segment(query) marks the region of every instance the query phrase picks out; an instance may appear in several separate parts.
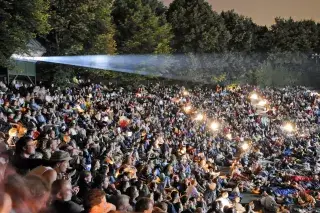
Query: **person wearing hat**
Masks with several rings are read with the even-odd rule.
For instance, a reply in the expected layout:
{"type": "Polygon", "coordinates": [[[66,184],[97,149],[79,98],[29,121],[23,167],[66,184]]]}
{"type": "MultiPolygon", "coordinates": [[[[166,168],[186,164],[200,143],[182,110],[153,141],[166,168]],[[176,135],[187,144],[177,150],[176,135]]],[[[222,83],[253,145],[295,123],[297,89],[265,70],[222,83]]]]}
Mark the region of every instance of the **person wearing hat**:
{"type": "Polygon", "coordinates": [[[70,156],[68,152],[62,151],[60,150],[53,153],[50,159],[50,163],[52,163],[52,167],[39,166],[28,173],[28,175],[33,175],[42,177],[45,180],[51,185],[55,180],[64,179],[66,173],[69,166],[69,162],[72,158],[70,156]]]}

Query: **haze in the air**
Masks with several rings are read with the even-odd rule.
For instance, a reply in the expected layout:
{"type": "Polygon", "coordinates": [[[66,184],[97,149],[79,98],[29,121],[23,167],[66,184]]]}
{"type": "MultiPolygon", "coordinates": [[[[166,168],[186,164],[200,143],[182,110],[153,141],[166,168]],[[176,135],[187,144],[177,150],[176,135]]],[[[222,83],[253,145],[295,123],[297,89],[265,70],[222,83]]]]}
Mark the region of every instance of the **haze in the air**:
{"type": "MultiPolygon", "coordinates": [[[[279,16],[282,17],[287,18],[291,17],[296,20],[305,19],[312,19],[320,22],[320,0],[208,0],[209,3],[211,3],[213,9],[219,12],[223,10],[229,10],[233,9],[239,13],[247,16],[252,17],[255,22],[260,25],[266,25],[271,26],[274,22],[274,18],[279,16]]],[[[167,6],[174,0],[162,0],[167,6]]]]}

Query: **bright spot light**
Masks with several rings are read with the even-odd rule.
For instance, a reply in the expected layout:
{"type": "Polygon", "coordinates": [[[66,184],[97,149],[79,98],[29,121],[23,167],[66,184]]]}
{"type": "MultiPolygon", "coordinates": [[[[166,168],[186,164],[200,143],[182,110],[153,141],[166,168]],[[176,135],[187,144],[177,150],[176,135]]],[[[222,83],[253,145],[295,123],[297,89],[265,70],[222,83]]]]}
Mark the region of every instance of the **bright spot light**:
{"type": "Polygon", "coordinates": [[[195,119],[195,120],[199,121],[203,120],[204,116],[202,114],[198,114],[195,119]]]}
{"type": "Polygon", "coordinates": [[[283,128],[285,131],[289,132],[293,132],[294,131],[294,127],[293,124],[289,123],[288,123],[284,125],[283,128]]]}
{"type": "Polygon", "coordinates": [[[183,95],[186,96],[190,95],[189,94],[189,92],[187,91],[183,91],[183,95]]]}
{"type": "Polygon", "coordinates": [[[249,144],[248,143],[244,143],[243,145],[242,143],[242,148],[243,150],[247,150],[249,148],[249,144]]]}
{"type": "Polygon", "coordinates": [[[263,100],[259,101],[258,105],[260,106],[264,106],[268,103],[267,102],[266,100],[263,100]]]}
{"type": "Polygon", "coordinates": [[[216,131],[216,129],[217,131],[219,127],[219,123],[215,122],[212,122],[211,126],[210,126],[212,130],[216,131]]]}
{"type": "Polygon", "coordinates": [[[185,105],[184,110],[186,113],[191,112],[189,111],[193,108],[190,106],[186,106],[185,105]]]}
{"type": "Polygon", "coordinates": [[[232,138],[231,132],[230,134],[229,132],[226,136],[227,139],[231,140],[232,138]]]}
{"type": "Polygon", "coordinates": [[[181,155],[186,154],[186,147],[181,147],[183,148],[179,149],[180,154],[183,154],[181,155]]]}
{"type": "Polygon", "coordinates": [[[251,94],[250,99],[255,100],[259,99],[259,97],[256,93],[252,93],[254,94],[251,94]]]}

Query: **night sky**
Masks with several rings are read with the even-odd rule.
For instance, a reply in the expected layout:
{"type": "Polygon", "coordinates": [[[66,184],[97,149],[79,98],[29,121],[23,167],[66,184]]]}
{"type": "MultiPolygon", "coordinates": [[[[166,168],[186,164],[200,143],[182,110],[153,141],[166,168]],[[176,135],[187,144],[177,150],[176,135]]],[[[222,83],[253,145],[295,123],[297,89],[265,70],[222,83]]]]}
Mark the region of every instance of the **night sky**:
{"type": "MultiPolygon", "coordinates": [[[[219,12],[223,10],[227,10],[234,9],[238,13],[251,17],[252,17],[254,22],[261,25],[273,25],[275,17],[280,16],[286,18],[291,17],[296,20],[305,19],[312,19],[320,22],[320,0],[208,0],[214,10],[219,12]]],[[[172,0],[162,0],[168,6],[172,0]]]]}

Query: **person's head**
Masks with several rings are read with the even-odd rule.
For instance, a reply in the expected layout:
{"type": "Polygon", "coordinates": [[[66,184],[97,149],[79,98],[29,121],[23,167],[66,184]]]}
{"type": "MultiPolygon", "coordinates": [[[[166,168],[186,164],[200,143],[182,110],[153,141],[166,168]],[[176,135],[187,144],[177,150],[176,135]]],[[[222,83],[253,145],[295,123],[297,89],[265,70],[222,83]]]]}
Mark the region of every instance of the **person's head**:
{"type": "Polygon", "coordinates": [[[153,208],[154,204],[152,200],[148,198],[142,198],[138,200],[135,207],[135,211],[138,212],[148,213],[152,213],[153,208]]]}
{"type": "Polygon", "coordinates": [[[192,197],[190,199],[189,197],[189,202],[188,203],[191,208],[195,208],[197,203],[197,202],[196,198],[192,197]]]}
{"type": "Polygon", "coordinates": [[[235,208],[225,206],[224,211],[226,213],[236,213],[237,211],[236,212],[235,208]]]}
{"type": "Polygon", "coordinates": [[[139,196],[139,192],[136,186],[130,186],[128,189],[127,187],[126,194],[127,195],[131,198],[129,199],[134,199],[138,197],[139,196]]]}
{"type": "Polygon", "coordinates": [[[107,176],[104,174],[98,174],[94,179],[94,186],[97,188],[103,189],[107,189],[109,185],[110,182],[108,176],[107,176]]]}
{"type": "Polygon", "coordinates": [[[175,190],[171,192],[171,196],[172,200],[173,201],[179,198],[179,192],[175,190]]]}
{"type": "MultiPolygon", "coordinates": [[[[106,195],[102,190],[98,189],[93,189],[89,191],[84,201],[84,207],[86,210],[99,209],[99,210],[104,209],[107,202],[106,199],[106,195]]],[[[99,212],[103,212],[101,211],[96,211],[99,212]]]]}
{"type": "Polygon", "coordinates": [[[204,213],[203,209],[201,208],[197,208],[195,211],[195,213],[204,213]]]}
{"type": "Polygon", "coordinates": [[[240,197],[236,197],[235,200],[236,203],[240,203],[240,197]]]}
{"type": "Polygon", "coordinates": [[[6,213],[7,212],[11,212],[12,208],[12,200],[9,194],[5,193],[6,194],[1,194],[0,197],[1,198],[0,201],[0,212],[6,213]]]}
{"type": "Polygon", "coordinates": [[[181,202],[183,206],[187,205],[187,204],[189,200],[188,196],[184,195],[182,197],[181,195],[180,202],[181,202]]]}
{"type": "Polygon", "coordinates": [[[121,181],[119,185],[119,190],[122,191],[120,192],[124,194],[126,192],[127,188],[131,187],[130,186],[130,182],[126,181],[121,181]]]}
{"type": "Polygon", "coordinates": [[[163,201],[163,197],[162,193],[156,191],[155,193],[154,191],[154,195],[152,196],[154,196],[154,200],[155,202],[159,202],[163,201]]]}
{"type": "Polygon", "coordinates": [[[71,158],[69,153],[61,150],[58,150],[53,153],[50,159],[51,162],[54,163],[53,168],[59,173],[66,173],[68,168],[69,168],[69,161],[73,158],[71,158]]]}
{"type": "Polygon", "coordinates": [[[35,154],[36,146],[36,142],[30,137],[23,137],[19,139],[16,144],[16,154],[19,155],[26,155],[26,156],[35,154]]]}
{"type": "Polygon", "coordinates": [[[51,194],[53,198],[53,199],[65,201],[70,201],[72,197],[72,186],[70,181],[66,180],[56,180],[52,185],[51,190],[51,194]]]}
{"type": "Polygon", "coordinates": [[[250,209],[254,209],[255,207],[254,202],[252,200],[248,205],[249,210],[250,209]]]}
{"type": "Polygon", "coordinates": [[[147,185],[143,184],[142,188],[139,192],[139,195],[142,197],[148,197],[150,193],[149,189],[147,185]]]}
{"type": "Polygon", "coordinates": [[[222,198],[228,198],[229,196],[228,192],[223,192],[222,194],[222,198]]]}
{"type": "Polygon", "coordinates": [[[158,186],[155,182],[151,182],[149,185],[150,190],[153,191],[157,191],[158,186]]]}
{"type": "Polygon", "coordinates": [[[165,213],[168,211],[163,211],[161,208],[157,207],[153,208],[153,209],[152,213],[165,213]]]}
{"type": "Polygon", "coordinates": [[[215,201],[214,203],[213,201],[211,208],[213,211],[218,212],[220,210],[221,206],[221,202],[219,201],[215,201]]]}
{"type": "Polygon", "coordinates": [[[58,144],[57,140],[53,139],[51,139],[47,141],[46,145],[46,149],[50,149],[52,151],[56,151],[58,146],[58,144]]]}
{"type": "Polygon", "coordinates": [[[93,170],[99,170],[101,167],[100,160],[95,159],[92,164],[93,170]]]}
{"type": "Polygon", "coordinates": [[[120,195],[116,197],[115,204],[117,210],[122,211],[132,211],[132,208],[130,204],[130,200],[129,196],[125,195],[120,195]]]}
{"type": "Polygon", "coordinates": [[[83,171],[81,174],[81,175],[80,179],[86,183],[91,183],[92,181],[92,176],[91,172],[87,171],[83,171]]]}
{"type": "Polygon", "coordinates": [[[263,196],[267,196],[272,194],[272,191],[269,189],[265,190],[262,194],[263,196]]]}
{"type": "Polygon", "coordinates": [[[168,211],[168,204],[165,202],[160,202],[156,204],[153,206],[157,207],[163,211],[166,212],[168,211]]]}
{"type": "Polygon", "coordinates": [[[40,211],[45,209],[50,196],[50,187],[47,182],[42,179],[43,178],[36,176],[30,175],[25,177],[25,183],[30,192],[30,196],[28,200],[28,205],[33,211],[34,212],[40,212],[40,211]]]}
{"type": "Polygon", "coordinates": [[[197,181],[193,179],[192,181],[191,179],[191,185],[196,186],[197,186],[197,181]]]}
{"type": "Polygon", "coordinates": [[[132,164],[132,161],[131,156],[126,156],[124,159],[123,164],[130,165],[132,164]]]}

